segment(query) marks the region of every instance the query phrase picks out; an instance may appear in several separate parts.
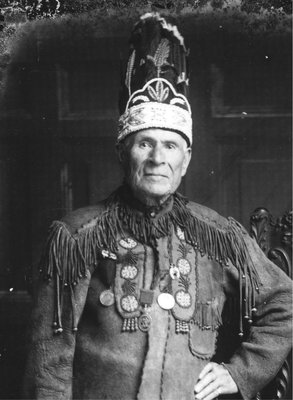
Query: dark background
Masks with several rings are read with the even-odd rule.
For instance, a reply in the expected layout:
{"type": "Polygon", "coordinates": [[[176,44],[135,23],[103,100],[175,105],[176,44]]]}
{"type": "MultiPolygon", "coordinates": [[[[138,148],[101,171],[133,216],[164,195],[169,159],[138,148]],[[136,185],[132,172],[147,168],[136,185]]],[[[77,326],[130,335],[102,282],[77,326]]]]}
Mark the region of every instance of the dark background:
{"type": "MultiPolygon", "coordinates": [[[[118,31],[112,27],[118,22],[113,17],[97,29],[96,22],[85,18],[60,21],[38,21],[27,28],[17,38],[12,58],[6,71],[4,100],[0,112],[0,379],[0,398],[18,398],[25,354],[24,339],[29,314],[38,258],[50,223],[72,209],[95,203],[109,194],[121,182],[122,176],[115,154],[115,144],[121,64],[126,60],[128,53],[127,39],[130,32],[131,20],[118,31]]],[[[181,186],[181,192],[193,200],[215,209],[225,216],[232,216],[248,227],[250,213],[259,205],[268,208],[274,216],[279,216],[291,208],[291,35],[283,32],[257,32],[246,30],[235,22],[228,24],[217,19],[198,25],[196,19],[181,18],[179,26],[190,49],[190,101],[193,112],[194,128],[193,156],[189,170],[181,186]]]]}

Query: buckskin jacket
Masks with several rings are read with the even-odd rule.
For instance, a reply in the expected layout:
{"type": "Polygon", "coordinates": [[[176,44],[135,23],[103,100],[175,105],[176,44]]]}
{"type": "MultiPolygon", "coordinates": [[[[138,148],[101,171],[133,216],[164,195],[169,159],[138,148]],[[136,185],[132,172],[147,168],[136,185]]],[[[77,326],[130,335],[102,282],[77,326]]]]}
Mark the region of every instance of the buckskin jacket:
{"type": "Polygon", "coordinates": [[[145,208],[131,196],[127,187],[123,186],[99,205],[78,210],[52,225],[41,265],[42,275],[32,317],[30,341],[24,387],[24,397],[34,399],[89,399],[194,400],[194,386],[203,367],[211,360],[223,362],[238,386],[240,398],[251,399],[277,372],[289,351],[291,343],[291,282],[284,273],[270,262],[240,224],[230,218],[223,218],[210,209],[188,201],[176,193],[160,208],[145,208]]]}

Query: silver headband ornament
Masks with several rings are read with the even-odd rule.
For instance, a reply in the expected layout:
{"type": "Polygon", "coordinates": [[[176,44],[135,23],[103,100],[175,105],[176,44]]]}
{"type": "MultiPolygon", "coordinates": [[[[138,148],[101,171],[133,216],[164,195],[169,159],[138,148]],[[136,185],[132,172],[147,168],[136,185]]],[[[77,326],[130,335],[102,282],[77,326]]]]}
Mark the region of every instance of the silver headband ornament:
{"type": "Polygon", "coordinates": [[[189,83],[186,70],[186,51],[183,38],[178,31],[176,26],[169,24],[158,13],[143,15],[136,27],[132,44],[132,51],[128,63],[124,86],[124,97],[127,101],[119,120],[117,141],[120,142],[130,135],[145,129],[156,128],[173,131],[181,135],[187,142],[190,147],[192,143],[192,122],[190,105],[185,95],[189,83]],[[151,33],[149,42],[146,32],[151,33]],[[141,32],[145,29],[144,34],[141,32]]]}
{"type": "Polygon", "coordinates": [[[131,134],[145,129],[154,128],[159,128],[174,131],[182,135],[187,141],[190,146],[192,143],[192,122],[190,105],[184,95],[178,94],[170,83],[166,80],[162,78],[154,78],[145,84],[143,89],[137,91],[130,97],[123,115],[119,118],[118,133],[118,142],[122,141],[126,137],[131,134]]]}

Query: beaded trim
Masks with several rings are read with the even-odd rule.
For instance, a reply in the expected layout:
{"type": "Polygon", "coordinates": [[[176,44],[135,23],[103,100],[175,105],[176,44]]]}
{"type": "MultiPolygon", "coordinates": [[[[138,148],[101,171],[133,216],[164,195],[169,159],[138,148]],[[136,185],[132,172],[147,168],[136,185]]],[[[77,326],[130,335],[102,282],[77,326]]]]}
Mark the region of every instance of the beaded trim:
{"type": "Polygon", "coordinates": [[[143,88],[133,93],[129,100],[125,111],[119,119],[118,130],[118,135],[117,142],[121,141],[131,134],[149,128],[160,128],[178,132],[182,134],[188,142],[189,147],[192,143],[192,122],[190,106],[186,98],[182,94],[178,94],[170,83],[166,79],[160,78],[156,78],[147,82],[143,88]]]}

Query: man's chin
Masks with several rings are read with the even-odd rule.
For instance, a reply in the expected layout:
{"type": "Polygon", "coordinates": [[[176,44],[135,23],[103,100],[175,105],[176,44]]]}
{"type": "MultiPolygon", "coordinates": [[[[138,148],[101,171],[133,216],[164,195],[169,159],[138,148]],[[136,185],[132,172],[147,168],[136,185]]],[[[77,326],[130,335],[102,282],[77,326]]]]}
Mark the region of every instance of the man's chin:
{"type": "Polygon", "coordinates": [[[142,202],[147,205],[158,205],[164,203],[171,194],[171,189],[168,187],[169,188],[140,187],[136,187],[131,189],[133,189],[133,191],[134,195],[142,202]]]}

